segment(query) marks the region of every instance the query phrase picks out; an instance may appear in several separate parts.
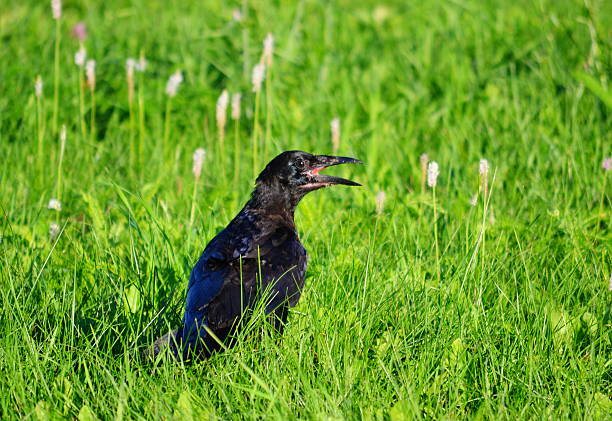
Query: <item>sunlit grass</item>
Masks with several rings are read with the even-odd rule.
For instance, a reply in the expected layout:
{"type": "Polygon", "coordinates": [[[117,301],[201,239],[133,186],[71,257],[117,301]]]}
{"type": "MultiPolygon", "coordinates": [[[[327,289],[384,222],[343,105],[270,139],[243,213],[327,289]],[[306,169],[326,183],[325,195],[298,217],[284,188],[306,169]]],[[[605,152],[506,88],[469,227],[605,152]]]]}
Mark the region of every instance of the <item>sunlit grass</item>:
{"type": "MultiPolygon", "coordinates": [[[[61,19],[53,20],[48,2],[10,2],[0,10],[0,92],[0,306],[0,417],[5,418],[168,418],[177,413],[188,419],[490,419],[606,419],[612,411],[612,316],[610,284],[612,246],[609,173],[601,162],[612,154],[609,88],[611,10],[602,2],[333,2],[315,1],[278,4],[199,2],[65,2],[61,19]],[[155,338],[179,325],[189,272],[208,241],[230,221],[248,198],[257,170],[286,148],[357,157],[367,164],[328,171],[363,183],[362,189],[337,187],[310,194],[299,206],[295,219],[310,260],[305,290],[282,338],[276,337],[257,310],[235,348],[189,367],[175,361],[153,367],[140,354],[155,338]],[[70,37],[71,26],[80,21],[87,23],[86,55],[96,60],[94,84],[73,60],[81,41],[70,37]],[[260,62],[267,33],[274,36],[273,70],[254,93],[251,70],[260,62]],[[223,91],[242,94],[238,106],[232,101],[231,125],[218,129],[217,100],[223,91]],[[439,163],[435,191],[426,187],[427,163],[439,163]],[[135,75],[125,74],[128,57],[139,57],[135,75]],[[478,170],[480,159],[487,159],[487,173],[478,170]],[[34,89],[38,74],[45,87],[34,89]],[[65,144],[58,129],[66,124],[65,144]]],[[[226,117],[229,96],[221,104],[226,117]]]]}

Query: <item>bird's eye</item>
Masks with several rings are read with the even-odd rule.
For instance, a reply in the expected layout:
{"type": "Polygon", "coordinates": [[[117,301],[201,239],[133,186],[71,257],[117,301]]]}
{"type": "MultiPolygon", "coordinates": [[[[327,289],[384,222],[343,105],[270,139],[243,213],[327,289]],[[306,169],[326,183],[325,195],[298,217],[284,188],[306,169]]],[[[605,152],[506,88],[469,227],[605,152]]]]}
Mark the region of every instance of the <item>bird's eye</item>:
{"type": "Polygon", "coordinates": [[[296,167],[302,169],[300,168],[304,168],[305,164],[304,160],[300,158],[298,158],[295,162],[296,167]]]}

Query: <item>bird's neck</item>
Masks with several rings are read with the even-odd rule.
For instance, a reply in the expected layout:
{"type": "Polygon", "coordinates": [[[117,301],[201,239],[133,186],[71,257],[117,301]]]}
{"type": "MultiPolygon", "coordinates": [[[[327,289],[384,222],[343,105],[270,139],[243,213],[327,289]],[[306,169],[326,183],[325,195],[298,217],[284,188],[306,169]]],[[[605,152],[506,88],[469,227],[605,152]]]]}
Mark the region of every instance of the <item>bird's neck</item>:
{"type": "Polygon", "coordinates": [[[244,208],[256,212],[260,215],[264,216],[268,215],[274,217],[282,217],[289,225],[294,226],[294,213],[297,206],[303,195],[298,196],[294,194],[285,186],[277,182],[269,183],[258,183],[252,194],[251,198],[244,208]]]}

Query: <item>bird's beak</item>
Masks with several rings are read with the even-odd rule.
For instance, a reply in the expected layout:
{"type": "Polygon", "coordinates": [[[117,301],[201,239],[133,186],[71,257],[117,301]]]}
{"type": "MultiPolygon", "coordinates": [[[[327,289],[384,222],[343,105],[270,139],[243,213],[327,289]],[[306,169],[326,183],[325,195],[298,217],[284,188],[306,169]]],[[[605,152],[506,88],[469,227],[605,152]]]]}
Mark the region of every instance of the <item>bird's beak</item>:
{"type": "Polygon", "coordinates": [[[311,181],[303,187],[312,188],[318,188],[338,184],[352,186],[362,186],[359,183],[338,177],[320,174],[318,173],[328,167],[337,165],[350,163],[355,164],[362,164],[363,162],[355,158],[318,155],[313,158],[315,158],[314,162],[311,161],[312,168],[308,173],[311,177],[311,181]]]}

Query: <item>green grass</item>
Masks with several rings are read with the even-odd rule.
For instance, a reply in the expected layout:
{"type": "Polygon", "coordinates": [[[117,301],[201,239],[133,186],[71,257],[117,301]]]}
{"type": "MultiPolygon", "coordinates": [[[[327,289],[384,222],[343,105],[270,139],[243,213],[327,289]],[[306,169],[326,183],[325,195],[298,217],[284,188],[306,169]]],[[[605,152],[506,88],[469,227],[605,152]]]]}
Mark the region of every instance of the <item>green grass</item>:
{"type": "Polygon", "coordinates": [[[59,136],[52,132],[55,28],[48,2],[7,0],[0,10],[0,418],[99,419],[207,418],[212,419],[612,419],[612,294],[609,290],[612,249],[610,175],[601,168],[602,159],[612,153],[610,97],[612,7],[605,1],[458,1],[402,2],[342,1],[252,2],[181,1],[172,6],[146,1],[66,1],[61,27],[58,127],[66,123],[68,133],[61,169],[59,136]],[[251,92],[250,69],[257,62],[268,31],[277,39],[270,86],[262,89],[258,112],[258,166],[286,148],[331,153],[330,120],[338,116],[343,124],[339,154],[358,157],[368,165],[335,171],[365,184],[361,189],[336,187],[311,194],[300,205],[295,219],[311,259],[305,290],[282,339],[276,338],[257,314],[249,332],[235,349],[189,367],[170,362],[154,368],[140,357],[140,350],[180,321],[188,273],[205,245],[238,211],[252,188],[255,95],[251,92]],[[97,60],[95,134],[90,134],[91,99],[87,88],[81,110],[78,67],[72,61],[79,44],[68,33],[79,19],[88,23],[87,55],[97,60]],[[215,103],[222,90],[243,93],[243,115],[238,127],[228,120],[222,157],[215,125],[215,103]],[[440,163],[435,220],[431,191],[421,192],[421,153],[440,163]],[[479,188],[478,161],[485,157],[491,162],[490,200],[486,215],[481,195],[475,208],[468,203],[479,188]],[[143,52],[150,65],[136,76],[133,111],[129,105],[124,61],[143,52]],[[192,153],[203,146],[207,155],[198,189],[193,227],[188,226],[193,196],[192,153]],[[169,109],[164,91],[168,76],[180,69],[185,79],[169,109]],[[44,96],[38,110],[33,81],[39,73],[44,81],[44,96]],[[381,189],[387,194],[384,213],[375,213],[375,196],[381,189]],[[61,193],[62,212],[47,210],[48,201],[61,193]],[[233,7],[244,7],[244,22],[230,20],[233,7]],[[63,228],[56,242],[48,237],[51,222],[63,228]],[[240,150],[239,172],[235,180],[235,132],[240,150]],[[171,114],[167,143],[163,144],[167,108],[171,114]],[[439,263],[436,258],[434,222],[437,226],[439,263]]]}

